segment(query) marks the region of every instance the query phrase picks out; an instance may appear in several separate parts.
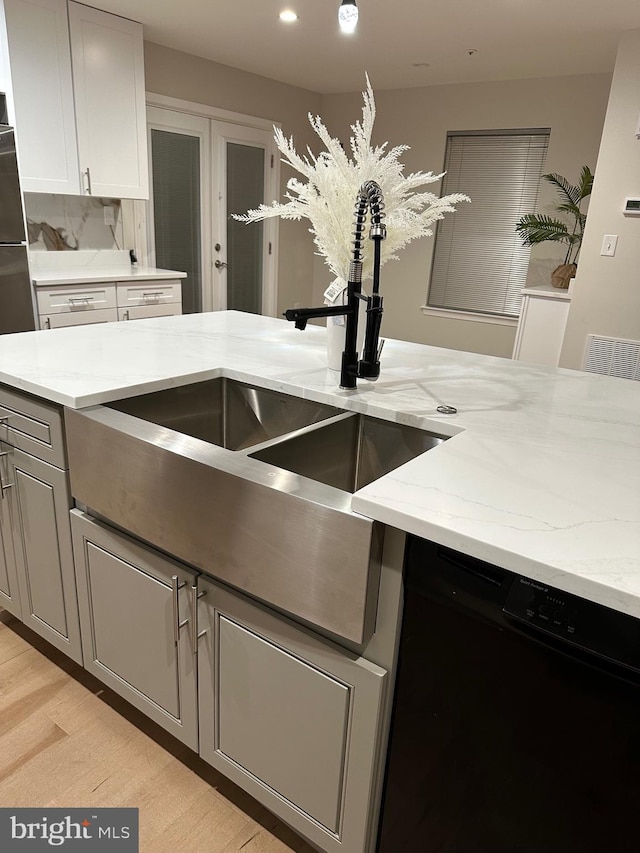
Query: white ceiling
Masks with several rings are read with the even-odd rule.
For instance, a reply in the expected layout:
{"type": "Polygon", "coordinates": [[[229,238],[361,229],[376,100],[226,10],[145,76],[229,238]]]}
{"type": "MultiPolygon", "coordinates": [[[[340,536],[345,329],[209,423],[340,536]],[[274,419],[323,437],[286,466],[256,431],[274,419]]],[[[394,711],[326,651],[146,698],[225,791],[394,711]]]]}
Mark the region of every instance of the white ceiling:
{"type": "Polygon", "coordinates": [[[361,91],[366,70],[375,90],[452,83],[605,72],[613,71],[618,40],[624,30],[640,28],[640,0],[358,0],[360,19],[356,33],[350,36],[339,33],[337,22],[338,0],[88,0],[89,4],[142,22],[146,40],[321,93],[361,91]],[[295,10],[300,18],[293,24],[283,24],[277,16],[284,7],[295,10]],[[414,67],[418,63],[428,63],[428,67],[414,67]]]}

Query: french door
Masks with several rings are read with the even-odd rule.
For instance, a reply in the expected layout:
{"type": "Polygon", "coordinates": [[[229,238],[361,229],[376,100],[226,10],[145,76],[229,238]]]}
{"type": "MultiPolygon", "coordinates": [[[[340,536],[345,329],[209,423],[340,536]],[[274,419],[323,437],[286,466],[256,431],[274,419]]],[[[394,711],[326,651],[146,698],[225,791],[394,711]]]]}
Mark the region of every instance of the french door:
{"type": "Polygon", "coordinates": [[[227,309],[263,314],[276,314],[276,255],[277,221],[272,219],[262,223],[243,224],[232,218],[234,214],[240,214],[279,197],[272,135],[268,130],[150,105],[147,109],[151,181],[148,223],[148,235],[151,261],[158,267],[186,271],[188,276],[183,286],[183,313],[227,309]]]}

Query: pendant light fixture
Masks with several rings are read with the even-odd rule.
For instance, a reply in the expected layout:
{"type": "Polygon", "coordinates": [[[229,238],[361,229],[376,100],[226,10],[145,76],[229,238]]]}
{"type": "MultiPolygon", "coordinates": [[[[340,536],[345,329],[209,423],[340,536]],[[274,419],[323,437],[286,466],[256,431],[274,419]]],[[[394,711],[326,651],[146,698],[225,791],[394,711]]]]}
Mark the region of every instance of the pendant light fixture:
{"type": "Polygon", "coordinates": [[[341,31],[345,33],[354,33],[358,20],[358,9],[356,4],[356,0],[342,0],[338,13],[338,19],[341,31]]]}

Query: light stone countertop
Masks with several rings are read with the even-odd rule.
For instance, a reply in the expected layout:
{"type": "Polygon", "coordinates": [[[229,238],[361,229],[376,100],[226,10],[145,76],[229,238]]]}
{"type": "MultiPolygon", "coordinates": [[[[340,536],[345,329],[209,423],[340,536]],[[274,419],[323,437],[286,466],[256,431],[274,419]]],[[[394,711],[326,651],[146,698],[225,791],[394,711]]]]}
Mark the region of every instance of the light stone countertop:
{"type": "Polygon", "coordinates": [[[383,351],[381,378],[375,383],[360,382],[355,392],[338,389],[338,374],[326,368],[326,330],[310,325],[303,333],[281,320],[230,311],[69,328],[0,336],[0,382],[70,407],[80,407],[223,375],[365,413],[418,426],[451,436],[449,440],[354,494],[352,510],[640,618],[640,383],[403,342],[388,340],[383,351]],[[457,407],[457,415],[439,415],[435,409],[442,403],[457,407]]]}
{"type": "Polygon", "coordinates": [[[115,282],[129,282],[137,280],[172,280],[185,278],[187,273],[178,271],[161,269],[150,267],[130,265],[126,267],[121,266],[86,268],[72,268],[68,269],[35,271],[32,276],[34,286],[39,287],[60,285],[87,284],[115,282]]]}

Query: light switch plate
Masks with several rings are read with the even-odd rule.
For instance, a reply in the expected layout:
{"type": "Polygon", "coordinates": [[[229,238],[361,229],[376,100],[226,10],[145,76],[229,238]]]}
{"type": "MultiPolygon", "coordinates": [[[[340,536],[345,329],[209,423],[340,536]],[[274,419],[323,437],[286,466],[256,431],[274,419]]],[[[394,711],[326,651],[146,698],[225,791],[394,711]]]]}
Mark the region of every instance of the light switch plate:
{"type": "Polygon", "coordinates": [[[601,251],[601,256],[606,256],[613,257],[615,254],[617,245],[618,235],[604,235],[603,240],[601,251]]]}

